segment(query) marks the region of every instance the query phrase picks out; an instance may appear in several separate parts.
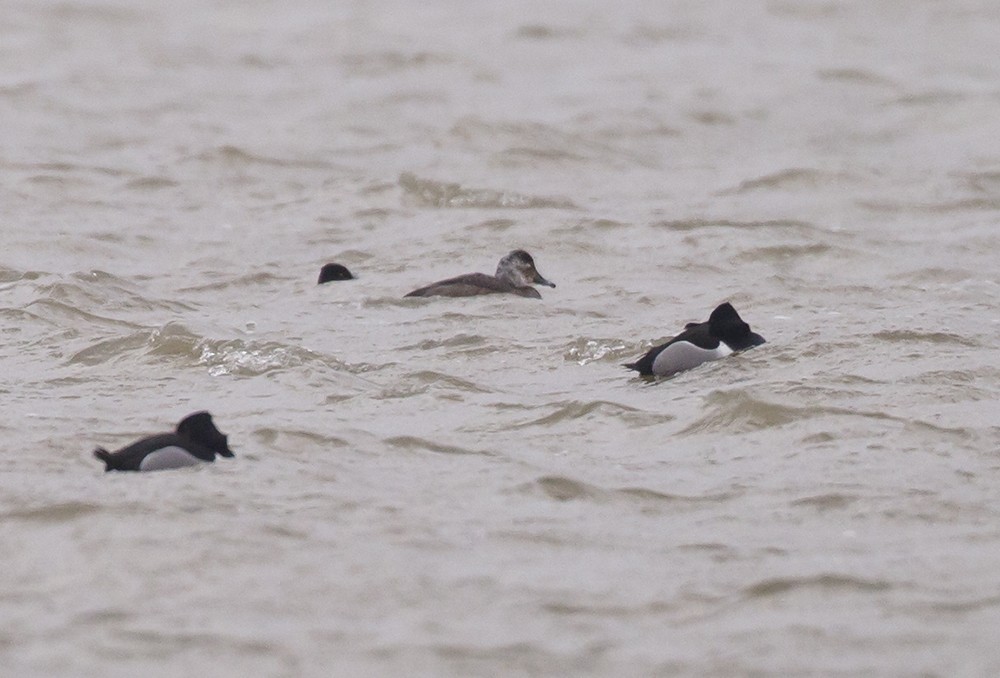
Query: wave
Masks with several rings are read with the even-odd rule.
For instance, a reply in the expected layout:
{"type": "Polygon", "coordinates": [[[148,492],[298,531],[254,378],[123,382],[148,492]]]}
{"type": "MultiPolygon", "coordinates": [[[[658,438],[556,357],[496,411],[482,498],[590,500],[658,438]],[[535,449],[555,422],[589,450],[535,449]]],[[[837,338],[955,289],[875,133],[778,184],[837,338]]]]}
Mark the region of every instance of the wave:
{"type": "Polygon", "coordinates": [[[243,166],[260,165],[273,167],[329,170],[334,168],[333,164],[323,160],[300,158],[293,159],[273,157],[252,152],[235,145],[222,145],[193,156],[197,160],[212,163],[219,163],[231,166],[243,166]]]}
{"type": "Polygon", "coordinates": [[[420,206],[440,208],[464,208],[487,209],[495,208],[518,209],[577,209],[572,202],[564,198],[533,196],[507,191],[463,188],[460,184],[421,179],[410,173],[403,173],[399,179],[399,184],[408,198],[420,206]]]}
{"type": "Polygon", "coordinates": [[[769,402],[755,397],[743,390],[715,391],[707,395],[708,413],[700,417],[680,431],[680,435],[710,432],[747,432],[783,426],[795,421],[827,412],[824,408],[796,407],[769,402]]]}
{"type": "MultiPolygon", "coordinates": [[[[951,428],[915,418],[898,416],[888,412],[824,405],[789,405],[772,402],[754,396],[745,390],[736,389],[727,391],[713,391],[706,398],[708,412],[683,428],[677,435],[713,433],[748,433],[786,426],[795,422],[828,417],[858,418],[884,422],[894,422],[906,429],[915,429],[944,436],[968,438],[974,433],[964,428],[951,428]]],[[[790,394],[801,400],[802,389],[791,389],[790,394]]],[[[813,431],[811,437],[822,434],[813,431]]]]}
{"type": "Polygon", "coordinates": [[[452,63],[453,59],[447,55],[423,51],[407,53],[396,50],[377,50],[366,52],[352,53],[341,55],[340,60],[349,74],[360,76],[380,76],[437,65],[446,65],[452,63]]]}
{"type": "Polygon", "coordinates": [[[307,444],[311,447],[334,447],[341,448],[350,446],[348,441],[342,438],[304,430],[282,429],[265,427],[256,429],[253,433],[258,442],[270,448],[283,447],[299,447],[303,444],[307,444]]]}
{"type": "Polygon", "coordinates": [[[555,166],[584,162],[633,166],[657,169],[661,163],[660,158],[649,152],[647,139],[676,135],[677,131],[666,127],[656,115],[642,110],[617,113],[595,130],[594,120],[581,121],[589,131],[585,133],[543,123],[519,121],[488,121],[472,116],[459,119],[451,129],[451,134],[480,153],[489,153],[496,163],[502,166],[523,167],[555,166]]]}
{"type": "Polygon", "coordinates": [[[562,423],[585,419],[601,418],[610,419],[633,426],[650,426],[674,420],[674,415],[658,412],[649,412],[624,404],[603,400],[585,401],[573,400],[560,402],[549,405],[552,411],[545,415],[523,422],[510,425],[508,429],[520,429],[538,426],[551,426],[562,423]]]}
{"type": "Polygon", "coordinates": [[[820,574],[812,576],[796,577],[780,577],[764,579],[744,588],[742,592],[746,599],[767,598],[794,592],[806,590],[822,590],[827,591],[842,590],[866,593],[887,591],[893,588],[893,583],[880,579],[870,579],[838,574],[820,574]]]}
{"type": "Polygon", "coordinates": [[[179,323],[173,322],[158,328],[135,331],[127,335],[104,339],[75,352],[67,359],[65,364],[91,366],[139,357],[174,360],[194,366],[205,366],[212,376],[254,376],[307,364],[320,365],[336,370],[351,371],[345,363],[301,347],[273,341],[257,341],[238,339],[210,339],[199,336],[179,323]]]}
{"type": "Polygon", "coordinates": [[[809,257],[815,257],[842,254],[849,257],[849,252],[823,243],[813,242],[811,243],[791,244],[748,248],[740,252],[734,259],[740,261],[749,263],[760,262],[776,263],[791,260],[800,260],[809,257]]]}
{"type": "Polygon", "coordinates": [[[1000,196],[990,196],[988,197],[964,198],[939,202],[905,202],[899,201],[866,199],[857,201],[858,206],[867,210],[880,213],[912,213],[943,214],[972,211],[1000,211],[1000,196]]]}
{"type": "Polygon", "coordinates": [[[946,332],[925,332],[909,330],[890,330],[873,333],[873,338],[890,343],[901,343],[905,344],[914,343],[947,344],[968,347],[980,347],[979,343],[962,335],[946,332]]]}
{"type": "Polygon", "coordinates": [[[0,266],[0,284],[18,282],[22,280],[27,280],[31,281],[36,280],[45,274],[38,271],[24,271],[0,266]]]}
{"type": "Polygon", "coordinates": [[[421,451],[452,455],[476,455],[493,456],[493,452],[472,449],[438,442],[415,436],[397,436],[384,439],[385,443],[393,447],[413,451],[421,451]]]}
{"type": "Polygon", "coordinates": [[[964,175],[964,180],[970,188],[978,192],[986,193],[993,196],[1000,197],[1000,172],[972,172],[964,175]]]}
{"type": "Polygon", "coordinates": [[[79,518],[86,517],[101,510],[101,506],[96,504],[76,501],[69,501],[11,511],[0,514],[0,519],[7,520],[16,520],[45,523],[64,523],[79,518]]]}
{"type": "Polygon", "coordinates": [[[181,185],[178,181],[162,176],[145,176],[132,179],[126,182],[125,186],[127,189],[139,191],[153,191],[177,187],[181,185]]]}
{"type": "Polygon", "coordinates": [[[827,69],[818,69],[817,76],[822,80],[833,81],[854,84],[897,87],[897,83],[891,79],[877,74],[871,71],[855,68],[831,68],[827,69]]]}
{"type": "Polygon", "coordinates": [[[285,280],[285,276],[280,276],[264,271],[251,273],[221,281],[181,288],[177,292],[197,292],[222,290],[234,287],[242,290],[252,286],[264,286],[279,281],[285,280]]]}
{"type": "Polygon", "coordinates": [[[949,592],[946,600],[923,603],[919,603],[912,606],[925,613],[932,613],[965,614],[1000,608],[1000,595],[988,595],[977,598],[958,600],[952,598],[953,594],[949,592]]]}
{"type": "MultiPolygon", "coordinates": [[[[16,286],[19,292],[31,300],[21,306],[47,319],[77,319],[92,322],[97,318],[102,323],[126,324],[124,321],[100,315],[107,312],[164,312],[175,313],[191,311],[193,307],[180,301],[151,298],[145,290],[139,289],[129,281],[101,270],[92,270],[58,276],[30,272],[21,274],[15,281],[29,281],[30,284],[16,286]]],[[[10,273],[13,278],[17,273],[10,273]]]]}
{"type": "Polygon", "coordinates": [[[414,344],[401,347],[399,350],[419,350],[424,351],[439,348],[457,348],[480,347],[492,340],[484,336],[480,335],[470,335],[461,333],[459,334],[441,339],[427,339],[414,344]]]}
{"type": "Polygon", "coordinates": [[[618,362],[633,353],[622,339],[588,339],[580,338],[573,342],[569,347],[565,349],[563,355],[565,360],[574,362],[582,366],[594,361],[618,362]]]}
{"type": "Polygon", "coordinates": [[[691,507],[722,503],[739,496],[735,493],[716,493],[704,495],[684,495],[664,492],[650,488],[635,486],[615,488],[605,488],[561,475],[543,475],[529,482],[521,484],[515,488],[519,493],[543,496],[560,502],[581,500],[602,503],[620,502],[644,506],[656,505],[674,510],[684,506],[691,507]]]}
{"type": "Polygon", "coordinates": [[[55,327],[69,327],[74,335],[79,328],[81,323],[95,327],[107,329],[129,330],[139,327],[136,324],[88,312],[71,303],[44,299],[31,302],[20,312],[35,320],[43,322],[55,327]]]}
{"type": "Polygon", "coordinates": [[[845,509],[858,500],[857,496],[838,493],[825,493],[822,494],[799,498],[790,502],[790,506],[811,508],[821,511],[840,509],[845,509]]]}
{"type": "Polygon", "coordinates": [[[816,225],[806,221],[777,219],[775,220],[745,221],[725,219],[690,218],[686,219],[657,221],[651,225],[655,228],[663,228],[676,231],[689,231],[713,228],[714,229],[727,229],[748,230],[769,229],[799,231],[811,234],[820,230],[816,225]]]}
{"type": "Polygon", "coordinates": [[[443,391],[452,395],[464,393],[491,393],[491,389],[466,379],[431,370],[422,370],[405,374],[383,390],[379,397],[384,398],[404,398],[433,391],[443,391]]]}
{"type": "Polygon", "coordinates": [[[830,172],[808,168],[790,168],[756,178],[743,181],[734,188],[721,191],[719,195],[736,194],[744,194],[764,190],[779,190],[783,191],[798,190],[813,191],[822,186],[841,186],[847,184],[860,184],[860,179],[847,173],[839,172],[830,172]]]}

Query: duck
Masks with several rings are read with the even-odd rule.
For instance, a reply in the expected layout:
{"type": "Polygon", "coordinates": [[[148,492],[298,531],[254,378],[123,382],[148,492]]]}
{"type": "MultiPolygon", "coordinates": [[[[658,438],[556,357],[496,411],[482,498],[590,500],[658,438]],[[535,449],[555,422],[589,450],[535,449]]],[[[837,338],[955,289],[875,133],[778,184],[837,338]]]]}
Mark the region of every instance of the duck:
{"type": "Polygon", "coordinates": [[[228,437],[217,429],[209,412],[201,411],[189,415],[180,421],[174,432],[158,434],[143,438],[114,452],[110,452],[102,447],[97,447],[92,454],[106,465],[105,471],[153,471],[178,468],[214,461],[216,456],[233,457],[233,453],[228,446],[228,437]]]}
{"type": "Polygon", "coordinates": [[[697,323],[688,323],[683,331],[665,343],[650,349],[640,360],[623,365],[647,376],[670,376],[695,367],[705,362],[716,360],[736,352],[746,350],[765,343],[765,339],[752,330],[728,301],[714,308],[707,322],[697,323]]]}
{"type": "Polygon", "coordinates": [[[501,258],[493,276],[481,273],[470,273],[439,281],[412,291],[404,296],[409,297],[423,297],[436,296],[463,297],[487,294],[507,293],[529,298],[541,299],[541,294],[531,285],[536,284],[556,288],[555,284],[542,276],[538,271],[531,255],[523,249],[516,249],[501,258]]]}
{"type": "Polygon", "coordinates": [[[355,279],[355,278],[347,267],[338,263],[327,263],[321,269],[317,284],[322,284],[333,281],[341,281],[355,279]]]}

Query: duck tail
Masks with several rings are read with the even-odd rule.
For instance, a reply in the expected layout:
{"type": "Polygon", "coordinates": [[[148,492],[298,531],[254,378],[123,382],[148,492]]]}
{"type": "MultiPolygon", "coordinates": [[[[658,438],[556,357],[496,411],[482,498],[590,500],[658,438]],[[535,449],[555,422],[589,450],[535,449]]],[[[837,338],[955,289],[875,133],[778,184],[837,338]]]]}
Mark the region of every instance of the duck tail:
{"type": "Polygon", "coordinates": [[[94,457],[101,461],[105,463],[109,470],[110,469],[111,453],[103,447],[96,447],[93,452],[94,457]]]}

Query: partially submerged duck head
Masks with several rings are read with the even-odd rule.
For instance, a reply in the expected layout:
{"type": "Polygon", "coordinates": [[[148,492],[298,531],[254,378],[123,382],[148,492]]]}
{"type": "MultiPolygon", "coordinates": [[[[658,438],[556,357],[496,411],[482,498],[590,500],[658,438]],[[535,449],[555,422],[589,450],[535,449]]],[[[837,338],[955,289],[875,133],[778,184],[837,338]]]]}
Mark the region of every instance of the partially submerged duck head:
{"type": "Polygon", "coordinates": [[[339,281],[355,279],[347,267],[337,263],[327,263],[321,269],[317,284],[322,284],[333,281],[339,281]]]}

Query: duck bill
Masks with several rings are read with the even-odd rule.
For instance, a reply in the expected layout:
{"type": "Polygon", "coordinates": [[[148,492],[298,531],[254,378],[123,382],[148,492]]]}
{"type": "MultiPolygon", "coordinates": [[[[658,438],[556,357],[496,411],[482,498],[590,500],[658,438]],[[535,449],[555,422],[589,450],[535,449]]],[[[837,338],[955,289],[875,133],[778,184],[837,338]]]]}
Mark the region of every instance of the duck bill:
{"type": "Polygon", "coordinates": [[[553,288],[557,286],[552,282],[546,279],[540,274],[536,271],[535,276],[533,279],[533,283],[546,286],[553,288]]]}

